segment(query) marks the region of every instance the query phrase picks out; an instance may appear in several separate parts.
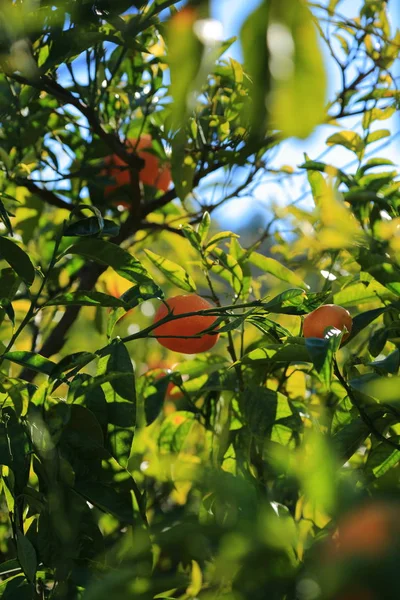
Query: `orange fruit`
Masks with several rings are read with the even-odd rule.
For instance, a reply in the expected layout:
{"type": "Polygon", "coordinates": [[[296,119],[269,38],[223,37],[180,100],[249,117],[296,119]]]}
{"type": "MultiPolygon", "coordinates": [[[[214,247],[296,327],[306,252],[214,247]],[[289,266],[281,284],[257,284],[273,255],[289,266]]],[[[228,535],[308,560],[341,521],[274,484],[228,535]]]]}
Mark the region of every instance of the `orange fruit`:
{"type": "MultiPolygon", "coordinates": [[[[147,373],[148,376],[152,376],[156,381],[162,378],[171,373],[176,365],[170,366],[170,364],[164,361],[159,361],[156,365],[152,365],[151,369],[147,373]]],[[[165,395],[165,399],[174,401],[183,397],[182,391],[178,387],[173,395],[171,394],[172,390],[176,387],[172,381],[168,384],[165,395]]]]}
{"type": "Polygon", "coordinates": [[[337,532],[335,536],[336,546],[336,553],[342,557],[352,555],[377,557],[383,554],[391,545],[400,532],[400,508],[387,502],[380,501],[364,505],[358,509],[351,512],[343,517],[338,526],[337,532]]]}
{"type": "Polygon", "coordinates": [[[333,304],[328,304],[320,307],[309,314],[305,317],[303,325],[303,334],[305,338],[313,337],[320,338],[324,338],[324,333],[327,328],[332,327],[336,328],[342,331],[346,328],[348,332],[343,335],[343,341],[349,336],[352,328],[352,318],[349,312],[343,307],[333,304]]]}
{"type": "MultiPolygon", "coordinates": [[[[165,392],[163,410],[165,415],[171,414],[177,410],[177,401],[181,400],[184,396],[183,392],[177,387],[175,394],[171,394],[172,390],[175,386],[175,385],[172,381],[168,383],[167,388],[165,392]]],[[[157,367],[155,367],[146,372],[145,376],[152,379],[154,383],[159,380],[171,373],[171,369],[165,368],[165,364],[162,360],[157,367]]]]}
{"type": "MultiPolygon", "coordinates": [[[[154,334],[161,345],[173,351],[189,354],[194,354],[210,350],[218,341],[219,335],[205,334],[198,338],[188,336],[197,336],[204,330],[210,328],[216,321],[216,316],[200,315],[193,315],[168,322],[161,325],[154,330],[154,334]],[[168,337],[171,336],[185,336],[187,339],[176,337],[168,337]]],[[[153,322],[156,323],[168,315],[167,305],[174,315],[179,315],[212,308],[212,305],[206,300],[195,294],[190,294],[186,295],[179,295],[171,298],[161,305],[156,314],[153,322]]]]}
{"type": "MultiPolygon", "coordinates": [[[[171,181],[171,172],[168,164],[161,164],[160,159],[146,150],[152,147],[152,137],[148,134],[143,134],[138,141],[135,139],[128,140],[128,148],[131,152],[135,149],[136,154],[144,160],[144,166],[139,173],[139,178],[142,184],[155,188],[164,192],[168,191],[171,181]]],[[[104,192],[106,197],[113,193],[119,188],[130,184],[130,172],[126,163],[115,154],[105,158],[106,169],[102,173],[113,177],[115,184],[106,185],[104,192]]],[[[122,201],[117,203],[125,206],[129,206],[127,202],[122,201]]]]}
{"type": "Polygon", "coordinates": [[[366,588],[362,589],[357,588],[357,589],[349,591],[343,592],[340,596],[336,596],[334,600],[376,600],[376,596],[372,592],[366,588]]]}

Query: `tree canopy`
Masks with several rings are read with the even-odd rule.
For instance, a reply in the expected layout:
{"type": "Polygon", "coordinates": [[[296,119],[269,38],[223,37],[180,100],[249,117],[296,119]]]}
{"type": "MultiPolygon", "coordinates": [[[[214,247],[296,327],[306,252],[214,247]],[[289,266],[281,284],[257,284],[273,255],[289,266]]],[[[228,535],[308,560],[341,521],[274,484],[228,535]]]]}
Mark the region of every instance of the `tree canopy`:
{"type": "Polygon", "coordinates": [[[399,168],[385,151],[397,135],[399,95],[396,73],[400,36],[391,23],[389,1],[365,0],[356,8],[348,1],[262,0],[243,22],[237,39],[226,39],[206,0],[0,0],[0,553],[0,597],[9,600],[79,599],[246,600],[374,600],[398,598],[400,414],[399,410],[400,278],[399,168]],[[301,179],[306,193],[269,204],[264,220],[232,232],[223,224],[233,198],[245,203],[259,186],[286,189],[301,179]],[[276,156],[293,137],[305,141],[314,132],[328,132],[321,155],[304,154],[301,164],[277,163],[276,156]],[[240,43],[243,61],[233,58],[231,49],[240,43]]]}

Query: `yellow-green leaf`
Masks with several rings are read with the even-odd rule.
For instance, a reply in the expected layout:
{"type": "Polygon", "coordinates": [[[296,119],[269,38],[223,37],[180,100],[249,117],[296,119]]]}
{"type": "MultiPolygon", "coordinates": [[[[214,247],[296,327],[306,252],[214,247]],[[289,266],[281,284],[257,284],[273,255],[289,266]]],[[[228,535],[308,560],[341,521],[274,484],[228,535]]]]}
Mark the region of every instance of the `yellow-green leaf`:
{"type": "Polygon", "coordinates": [[[254,251],[250,256],[249,259],[251,263],[263,271],[272,275],[281,280],[290,284],[307,290],[309,287],[300,277],[277,260],[270,257],[266,257],[254,251]]]}
{"type": "Polygon", "coordinates": [[[168,280],[181,289],[192,292],[196,290],[196,284],[187,272],[180,266],[172,261],[161,256],[151,251],[146,249],[145,252],[150,261],[161,271],[168,280]]]}
{"type": "Polygon", "coordinates": [[[326,88],[326,77],[322,54],[311,12],[301,0],[273,0],[270,5],[270,11],[267,38],[269,54],[269,67],[272,78],[272,87],[270,99],[270,109],[272,126],[280,130],[287,136],[307,137],[317,125],[323,121],[325,116],[326,88]]]}

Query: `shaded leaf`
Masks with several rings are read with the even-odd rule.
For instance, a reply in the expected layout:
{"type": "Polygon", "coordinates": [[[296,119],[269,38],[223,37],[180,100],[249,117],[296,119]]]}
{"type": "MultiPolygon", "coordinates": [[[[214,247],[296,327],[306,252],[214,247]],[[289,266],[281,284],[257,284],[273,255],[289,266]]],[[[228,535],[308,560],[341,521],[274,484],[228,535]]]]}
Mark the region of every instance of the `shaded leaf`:
{"type": "Polygon", "coordinates": [[[0,258],[3,258],[14,270],[17,274],[28,286],[32,286],[35,276],[35,269],[28,255],[14,242],[3,236],[0,236],[0,258]]]}
{"type": "Polygon", "coordinates": [[[66,249],[62,256],[70,254],[78,254],[96,262],[110,267],[116,271],[119,275],[133,283],[151,283],[152,279],[146,270],[136,258],[128,252],[115,244],[110,242],[95,238],[82,238],[82,239],[66,249]]]}

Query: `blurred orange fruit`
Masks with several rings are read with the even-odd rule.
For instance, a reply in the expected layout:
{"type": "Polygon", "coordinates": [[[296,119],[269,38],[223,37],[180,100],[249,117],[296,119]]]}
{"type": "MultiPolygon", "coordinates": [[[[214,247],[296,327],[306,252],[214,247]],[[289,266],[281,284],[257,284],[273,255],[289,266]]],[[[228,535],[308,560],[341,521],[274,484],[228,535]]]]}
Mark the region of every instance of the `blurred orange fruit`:
{"type": "MultiPolygon", "coordinates": [[[[152,146],[152,137],[148,134],[143,134],[139,140],[130,138],[127,142],[129,151],[135,150],[136,154],[144,160],[144,166],[139,173],[139,178],[142,184],[155,188],[164,192],[168,191],[171,181],[171,172],[168,163],[162,163],[158,157],[148,151],[152,146]]],[[[105,163],[106,169],[102,172],[110,176],[115,180],[115,184],[106,185],[104,192],[105,196],[109,196],[123,186],[129,185],[131,180],[129,169],[124,161],[115,154],[105,158],[105,163]]],[[[124,206],[130,206],[127,202],[117,200],[116,204],[120,204],[124,206]]]]}

